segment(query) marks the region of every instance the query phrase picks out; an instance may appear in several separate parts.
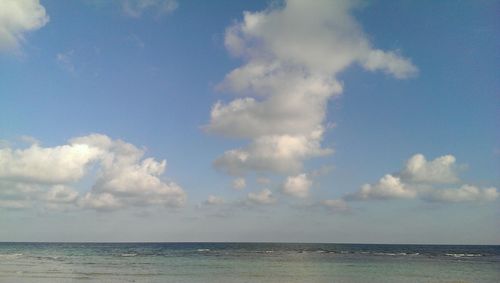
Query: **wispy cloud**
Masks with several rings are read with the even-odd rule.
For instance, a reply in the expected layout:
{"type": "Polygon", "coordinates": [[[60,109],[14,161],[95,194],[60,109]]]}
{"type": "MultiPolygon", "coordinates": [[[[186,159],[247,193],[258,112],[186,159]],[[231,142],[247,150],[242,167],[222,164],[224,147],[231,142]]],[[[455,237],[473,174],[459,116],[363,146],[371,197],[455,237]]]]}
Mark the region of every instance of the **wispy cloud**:
{"type": "Polygon", "coordinates": [[[138,35],[134,34],[131,34],[125,39],[134,45],[142,49],[143,48],[145,47],[145,43],[144,42],[138,35]]]}
{"type": "Polygon", "coordinates": [[[59,66],[64,70],[69,72],[70,73],[74,74],[76,71],[75,66],[73,60],[74,54],[74,50],[69,50],[69,51],[58,53],[56,56],[56,61],[59,66]]]}
{"type": "Polygon", "coordinates": [[[156,17],[160,16],[167,15],[177,9],[179,5],[176,0],[125,0],[121,1],[121,5],[123,13],[128,17],[137,18],[141,17],[145,13],[153,13],[156,17]]]}

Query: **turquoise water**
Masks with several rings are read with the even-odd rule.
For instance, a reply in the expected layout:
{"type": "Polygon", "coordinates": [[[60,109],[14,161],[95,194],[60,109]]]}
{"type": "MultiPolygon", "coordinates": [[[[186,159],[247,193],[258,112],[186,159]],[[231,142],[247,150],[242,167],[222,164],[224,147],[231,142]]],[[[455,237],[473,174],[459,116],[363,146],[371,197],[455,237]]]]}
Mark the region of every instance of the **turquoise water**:
{"type": "Polygon", "coordinates": [[[356,282],[500,282],[500,246],[387,245],[327,244],[229,243],[0,243],[0,282],[210,282],[356,282]]]}

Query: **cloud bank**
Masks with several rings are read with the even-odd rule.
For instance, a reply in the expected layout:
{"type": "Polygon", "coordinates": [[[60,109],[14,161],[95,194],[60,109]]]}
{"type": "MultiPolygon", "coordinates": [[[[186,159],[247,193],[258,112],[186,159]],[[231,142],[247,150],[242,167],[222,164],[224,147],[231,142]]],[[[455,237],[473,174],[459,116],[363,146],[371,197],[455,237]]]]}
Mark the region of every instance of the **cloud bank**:
{"type": "Polygon", "coordinates": [[[119,140],[114,140],[105,135],[99,133],[72,139],[67,144],[53,147],[43,147],[37,144],[32,144],[28,148],[16,149],[8,147],[0,149],[0,194],[2,200],[9,199],[16,202],[9,202],[8,206],[28,207],[32,206],[37,202],[55,204],[72,204],[80,208],[88,208],[100,210],[110,210],[128,207],[158,205],[177,207],[184,204],[186,195],[182,188],[173,182],[167,182],[161,178],[166,168],[166,160],[158,161],[152,158],[143,158],[145,152],[132,144],[119,140]],[[82,195],[71,186],[86,178],[94,177],[95,181],[91,188],[82,195]]]}
{"type": "Polygon", "coordinates": [[[39,29],[49,22],[49,17],[46,13],[45,9],[38,0],[2,0],[0,3],[0,51],[9,51],[16,50],[24,40],[25,33],[39,29]]]}

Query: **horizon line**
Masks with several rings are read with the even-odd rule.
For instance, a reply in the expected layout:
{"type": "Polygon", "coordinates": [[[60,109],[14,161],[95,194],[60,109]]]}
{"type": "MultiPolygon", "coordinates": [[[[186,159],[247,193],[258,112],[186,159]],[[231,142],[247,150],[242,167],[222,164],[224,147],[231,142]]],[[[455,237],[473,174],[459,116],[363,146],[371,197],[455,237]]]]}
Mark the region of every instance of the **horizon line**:
{"type": "Polygon", "coordinates": [[[500,246],[500,244],[455,244],[449,243],[445,244],[435,243],[372,243],[334,242],[282,242],[278,241],[274,242],[266,241],[0,241],[0,244],[15,243],[23,244],[21,243],[40,244],[326,244],[349,245],[399,245],[430,246],[500,246]]]}

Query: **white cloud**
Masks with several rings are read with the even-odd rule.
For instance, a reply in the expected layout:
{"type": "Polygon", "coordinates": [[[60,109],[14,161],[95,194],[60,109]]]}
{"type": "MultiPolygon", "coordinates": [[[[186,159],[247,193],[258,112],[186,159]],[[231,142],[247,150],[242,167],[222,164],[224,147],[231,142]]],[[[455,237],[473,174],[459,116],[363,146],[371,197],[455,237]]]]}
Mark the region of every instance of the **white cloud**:
{"type": "Polygon", "coordinates": [[[333,150],[321,148],[321,139],[322,131],[316,131],[309,137],[301,136],[281,135],[263,136],[256,139],[249,145],[245,148],[226,151],[223,155],[215,160],[214,164],[217,169],[232,175],[240,175],[244,174],[248,171],[288,173],[298,173],[303,167],[302,161],[308,158],[318,156],[323,156],[331,153],[333,150]]]}
{"type": "Polygon", "coordinates": [[[134,18],[138,18],[142,16],[146,12],[152,12],[159,16],[169,14],[175,10],[178,6],[178,2],[175,0],[123,0],[122,3],[122,9],[125,15],[134,18]]]}
{"type": "Polygon", "coordinates": [[[321,202],[321,206],[322,205],[330,210],[334,212],[346,212],[350,210],[350,208],[346,201],[342,199],[332,199],[328,200],[325,200],[321,202]]]}
{"type": "Polygon", "coordinates": [[[16,181],[0,180],[0,208],[32,208],[36,207],[54,209],[67,208],[75,205],[79,195],[79,193],[72,188],[65,185],[53,185],[17,182],[16,181]]]}
{"type": "Polygon", "coordinates": [[[291,176],[287,177],[287,178],[282,186],[282,189],[283,193],[296,197],[300,198],[304,198],[309,196],[309,192],[312,185],[312,181],[305,173],[294,176],[291,176]]]}
{"type": "Polygon", "coordinates": [[[387,174],[382,178],[375,184],[366,184],[361,187],[360,191],[356,192],[357,193],[347,195],[346,199],[358,200],[381,199],[409,198],[416,198],[416,191],[408,187],[406,184],[402,183],[400,178],[389,174],[387,174]]]}
{"type": "Polygon", "coordinates": [[[399,77],[406,77],[416,72],[415,67],[407,60],[393,52],[385,52],[377,49],[373,49],[367,37],[363,32],[358,22],[352,17],[351,12],[357,3],[353,1],[331,1],[327,0],[311,1],[290,0],[286,1],[283,8],[270,9],[260,12],[245,12],[243,22],[229,27],[226,33],[226,46],[233,55],[254,59],[274,59],[278,61],[306,67],[310,70],[332,74],[336,74],[353,63],[358,63],[369,70],[381,69],[399,77]]]}
{"type": "Polygon", "coordinates": [[[40,4],[38,0],[2,0],[0,3],[0,51],[9,51],[16,50],[24,40],[24,34],[27,32],[36,30],[44,26],[49,21],[49,17],[46,13],[45,8],[40,4]]]}
{"type": "Polygon", "coordinates": [[[234,178],[232,185],[233,189],[238,190],[243,190],[246,186],[246,180],[243,178],[236,178],[235,180],[234,178]]]}
{"type": "Polygon", "coordinates": [[[92,208],[100,210],[110,210],[123,207],[158,205],[178,207],[185,203],[186,195],[182,188],[175,183],[166,181],[161,178],[166,168],[166,160],[158,161],[152,158],[143,158],[145,151],[133,145],[120,140],[113,140],[102,134],[93,134],[86,136],[70,139],[69,144],[52,147],[42,147],[38,144],[34,144],[25,149],[0,148],[0,181],[8,185],[9,189],[24,195],[24,199],[33,199],[40,200],[50,203],[74,203],[83,208],[92,208]],[[73,189],[66,184],[80,182],[89,172],[88,168],[90,163],[95,164],[96,180],[90,191],[86,192],[82,197],[73,189]],[[28,193],[27,188],[37,187],[34,191],[28,193]]]}
{"type": "Polygon", "coordinates": [[[327,104],[329,99],[342,92],[342,84],[337,78],[338,74],[352,64],[357,64],[370,71],[381,70],[398,78],[404,78],[414,75],[417,71],[410,61],[393,52],[386,52],[373,48],[356,21],[350,13],[354,5],[352,1],[299,1],[291,0],[276,8],[269,8],[260,12],[245,12],[243,21],[235,23],[226,30],[225,44],[230,53],[245,60],[244,64],[230,72],[217,88],[242,96],[230,102],[217,102],[212,108],[210,122],[205,128],[208,132],[228,137],[249,139],[251,143],[241,148],[227,151],[214,162],[216,168],[231,175],[242,175],[250,171],[273,172],[288,174],[295,174],[299,173],[305,160],[332,153],[331,149],[322,147],[327,104]]]}
{"type": "Polygon", "coordinates": [[[166,168],[166,160],[157,161],[152,158],[142,159],[144,151],[129,143],[124,142],[120,140],[112,140],[103,135],[90,135],[85,137],[74,139],[71,141],[85,143],[102,149],[104,153],[101,157],[101,170],[98,178],[90,193],[86,195],[83,204],[90,203],[91,207],[94,197],[99,203],[103,203],[100,200],[110,203],[114,207],[125,205],[141,206],[154,205],[180,206],[184,204],[186,197],[185,193],[180,186],[172,182],[167,182],[163,181],[159,178],[164,172],[166,168]]]}
{"type": "Polygon", "coordinates": [[[43,192],[39,186],[31,184],[21,183],[5,180],[0,180],[0,208],[26,208],[33,207],[33,201],[38,199],[42,196],[43,192]]]}
{"type": "Polygon", "coordinates": [[[127,204],[140,206],[157,204],[161,205],[176,206],[181,206],[185,201],[186,197],[184,191],[176,184],[172,182],[163,182],[159,177],[163,172],[165,168],[165,161],[159,162],[149,158],[139,163],[121,164],[113,163],[111,167],[107,168],[103,168],[101,177],[97,181],[92,190],[92,193],[110,193],[122,202],[127,204]]]}
{"type": "Polygon", "coordinates": [[[88,164],[96,159],[101,153],[100,149],[84,144],[79,144],[78,143],[52,147],[41,147],[37,144],[32,144],[29,148],[21,149],[4,148],[0,149],[0,179],[17,180],[23,182],[52,183],[52,184],[73,182],[80,179],[85,173],[85,169],[88,164]]]}
{"type": "Polygon", "coordinates": [[[466,184],[457,189],[436,189],[427,191],[422,193],[422,198],[425,200],[435,202],[472,202],[489,201],[493,201],[497,199],[499,195],[497,189],[492,187],[488,188],[481,189],[471,185],[466,184]]]}
{"type": "Polygon", "coordinates": [[[368,55],[362,60],[362,64],[364,68],[371,71],[382,70],[387,73],[392,75],[397,78],[401,79],[413,76],[417,73],[417,68],[412,65],[408,60],[404,59],[396,53],[392,52],[384,52],[380,50],[373,50],[368,53],[368,55]]]}
{"type": "Polygon", "coordinates": [[[221,197],[210,195],[204,203],[206,205],[220,205],[225,203],[224,199],[221,197]]]}
{"type": "Polygon", "coordinates": [[[447,155],[439,157],[431,161],[427,161],[425,157],[421,154],[416,154],[407,161],[405,168],[400,173],[402,177],[409,182],[426,183],[455,183],[459,180],[457,176],[455,161],[456,161],[455,157],[451,155],[447,155]]]}
{"type": "Polygon", "coordinates": [[[356,192],[345,195],[344,200],[377,200],[400,199],[420,199],[425,201],[446,203],[455,202],[474,202],[495,201],[499,194],[496,188],[493,187],[481,189],[472,185],[464,184],[457,188],[451,188],[443,189],[438,186],[448,183],[459,183],[460,180],[457,175],[455,162],[456,162],[455,156],[449,155],[442,156],[428,162],[423,154],[416,154],[409,159],[403,169],[399,173],[386,175],[374,184],[365,184],[356,192]]]}
{"type": "MultiPolygon", "coordinates": [[[[230,137],[245,138],[251,138],[270,135],[309,135],[313,132],[323,129],[322,123],[325,115],[326,100],[334,93],[341,93],[342,86],[336,81],[319,76],[305,76],[297,71],[292,72],[278,69],[270,71],[273,76],[252,79],[251,85],[238,87],[227,85],[235,82],[228,77],[224,83],[227,89],[236,93],[247,92],[252,95],[263,96],[267,99],[257,99],[252,97],[238,98],[228,103],[216,102],[211,111],[211,122],[207,127],[207,131],[230,137]]],[[[244,81],[249,80],[245,77],[238,79],[244,81]]]]}
{"type": "Polygon", "coordinates": [[[247,195],[247,199],[252,203],[259,204],[272,204],[276,201],[272,193],[269,189],[264,189],[258,192],[252,192],[247,195]]]}
{"type": "Polygon", "coordinates": [[[107,193],[97,193],[87,192],[83,197],[78,200],[79,206],[86,208],[91,208],[97,210],[104,211],[108,211],[121,208],[125,205],[119,201],[113,194],[107,193]]]}

